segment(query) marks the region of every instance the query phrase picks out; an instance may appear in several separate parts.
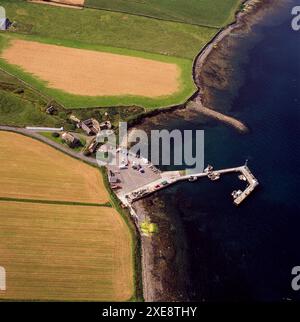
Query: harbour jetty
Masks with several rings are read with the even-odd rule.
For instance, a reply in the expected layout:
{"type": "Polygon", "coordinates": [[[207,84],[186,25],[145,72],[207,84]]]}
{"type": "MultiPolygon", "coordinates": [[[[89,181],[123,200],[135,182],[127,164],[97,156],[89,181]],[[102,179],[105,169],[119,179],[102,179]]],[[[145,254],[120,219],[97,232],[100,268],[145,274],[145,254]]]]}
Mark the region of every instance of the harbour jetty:
{"type": "Polygon", "coordinates": [[[233,191],[232,194],[234,204],[238,206],[252,193],[259,184],[259,183],[246,164],[241,166],[230,168],[216,170],[209,164],[203,172],[189,173],[189,170],[177,171],[171,171],[161,172],[147,160],[142,167],[143,173],[141,173],[134,168],[138,160],[132,161],[134,166],[127,165],[125,169],[117,171],[110,169],[111,172],[116,172],[115,176],[115,180],[119,182],[116,194],[123,204],[126,207],[131,211],[133,216],[138,217],[132,205],[136,201],[146,197],[151,194],[161,190],[176,183],[185,181],[194,182],[201,178],[207,178],[210,180],[215,181],[219,180],[222,175],[233,173],[237,174],[239,179],[246,182],[246,187],[244,191],[239,190],[233,191]],[[142,176],[142,181],[138,184],[138,176],[142,176]],[[148,171],[144,170],[146,167],[148,171]]]}

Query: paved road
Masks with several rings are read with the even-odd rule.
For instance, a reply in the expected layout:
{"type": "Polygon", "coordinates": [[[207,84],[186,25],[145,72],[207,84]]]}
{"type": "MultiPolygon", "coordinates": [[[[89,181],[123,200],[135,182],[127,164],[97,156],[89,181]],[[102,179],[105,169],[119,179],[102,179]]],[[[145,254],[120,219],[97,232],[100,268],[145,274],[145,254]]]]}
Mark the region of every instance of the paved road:
{"type": "Polygon", "coordinates": [[[95,158],[85,156],[81,153],[76,152],[65,146],[61,144],[55,142],[50,139],[45,137],[38,133],[37,132],[28,130],[24,128],[15,127],[7,126],[1,126],[0,124],[0,131],[8,131],[22,134],[39,140],[63,152],[73,157],[94,165],[97,165],[97,162],[95,158]]]}

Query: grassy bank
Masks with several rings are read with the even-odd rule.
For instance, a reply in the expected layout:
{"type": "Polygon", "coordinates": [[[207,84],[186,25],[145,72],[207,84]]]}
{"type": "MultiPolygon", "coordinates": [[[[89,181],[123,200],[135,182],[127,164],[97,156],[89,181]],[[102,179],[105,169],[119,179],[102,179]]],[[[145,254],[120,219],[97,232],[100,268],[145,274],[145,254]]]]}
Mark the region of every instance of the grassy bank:
{"type": "Polygon", "coordinates": [[[45,113],[44,111],[48,103],[46,99],[15,78],[0,70],[0,124],[4,125],[23,126],[41,124],[52,127],[59,126],[64,121],[57,116],[51,116],[45,113]]]}

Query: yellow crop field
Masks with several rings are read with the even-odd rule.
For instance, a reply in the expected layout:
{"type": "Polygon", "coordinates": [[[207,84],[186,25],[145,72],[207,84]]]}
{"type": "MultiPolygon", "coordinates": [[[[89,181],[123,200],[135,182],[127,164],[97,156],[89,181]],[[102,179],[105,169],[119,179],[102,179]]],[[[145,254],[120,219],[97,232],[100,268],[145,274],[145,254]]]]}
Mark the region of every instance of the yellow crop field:
{"type": "Polygon", "coordinates": [[[6,286],[6,291],[0,291],[0,300],[10,299],[35,300],[56,300],[121,301],[128,300],[133,294],[133,269],[131,247],[131,235],[125,223],[114,208],[103,207],[55,205],[26,202],[16,202],[0,201],[0,266],[5,268],[7,277],[6,286]]]}
{"type": "Polygon", "coordinates": [[[109,199],[108,194],[105,188],[102,180],[102,176],[99,170],[70,157],[36,140],[14,133],[0,131],[0,197],[43,200],[68,201],[94,203],[106,203],[109,199]]]}
{"type": "Polygon", "coordinates": [[[18,39],[14,39],[11,43],[11,46],[5,49],[1,57],[5,59],[9,64],[15,65],[47,82],[50,88],[58,89],[70,94],[89,96],[111,96],[134,95],[146,97],[159,97],[175,94],[180,88],[180,70],[176,64],[141,58],[89,50],[52,45],[18,39]]]}

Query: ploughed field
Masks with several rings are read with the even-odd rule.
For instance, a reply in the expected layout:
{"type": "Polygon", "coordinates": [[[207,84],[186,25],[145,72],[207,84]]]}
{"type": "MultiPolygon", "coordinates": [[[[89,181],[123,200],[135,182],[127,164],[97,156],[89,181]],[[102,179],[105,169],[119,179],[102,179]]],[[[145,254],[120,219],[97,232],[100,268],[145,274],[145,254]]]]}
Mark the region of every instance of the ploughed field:
{"type": "Polygon", "coordinates": [[[130,299],[134,293],[132,249],[131,245],[132,241],[129,229],[120,215],[113,207],[99,205],[108,201],[108,195],[102,181],[102,177],[98,169],[91,167],[80,161],[73,159],[38,141],[15,133],[0,131],[0,266],[5,267],[7,278],[5,291],[0,291],[0,299],[35,300],[71,300],[124,301],[130,299]]]}
{"type": "Polygon", "coordinates": [[[95,51],[52,45],[17,39],[11,41],[9,47],[4,50],[1,56],[9,63],[20,67],[25,71],[30,73],[47,82],[49,87],[61,90],[71,94],[89,96],[107,96],[134,95],[148,97],[156,97],[174,94],[179,88],[180,69],[176,64],[166,63],[148,59],[95,51]]]}

